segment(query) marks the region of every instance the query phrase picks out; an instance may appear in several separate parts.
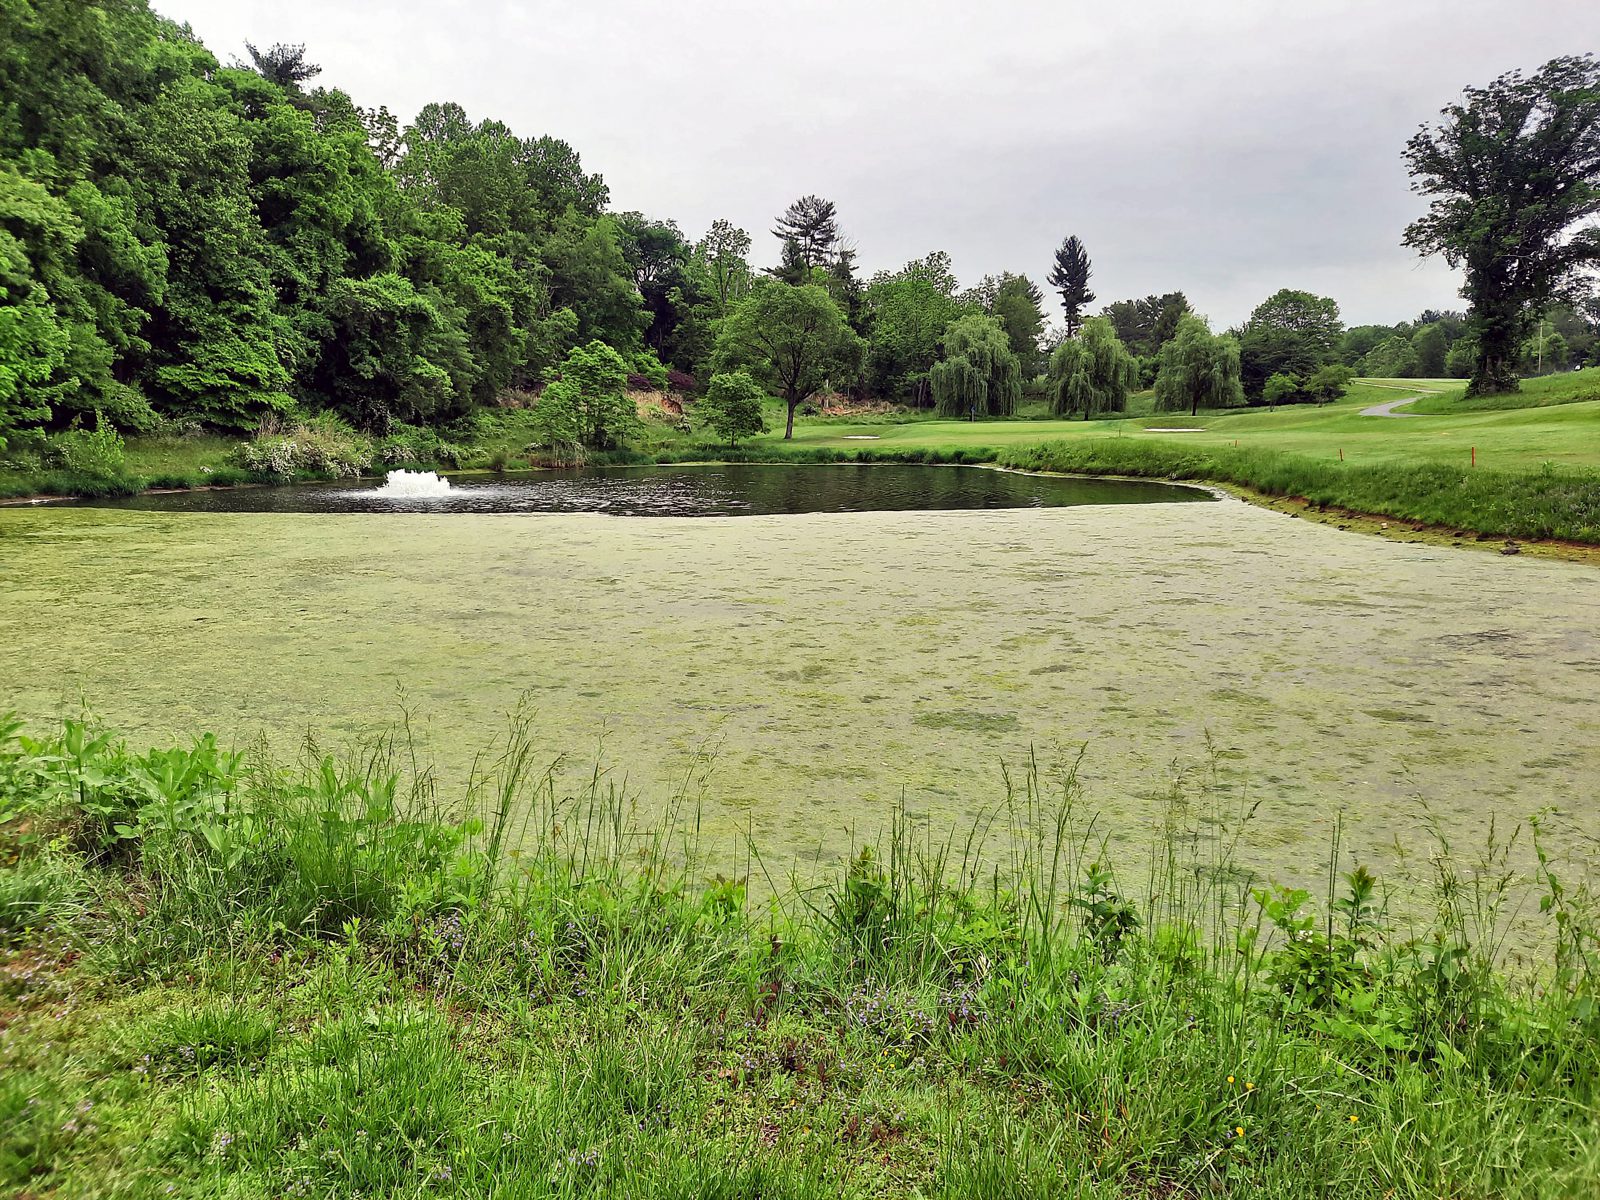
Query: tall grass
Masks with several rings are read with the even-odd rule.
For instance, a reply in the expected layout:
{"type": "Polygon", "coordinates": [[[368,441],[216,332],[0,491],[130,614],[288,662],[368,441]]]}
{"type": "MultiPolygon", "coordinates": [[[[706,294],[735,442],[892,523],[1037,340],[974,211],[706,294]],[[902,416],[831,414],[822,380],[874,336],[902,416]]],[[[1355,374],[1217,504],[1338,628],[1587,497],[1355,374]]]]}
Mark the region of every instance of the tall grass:
{"type": "Polygon", "coordinates": [[[1252,880],[1231,852],[1242,821],[1201,774],[1173,784],[1136,887],[1123,881],[1071,767],[1007,780],[997,804],[967,830],[933,830],[893,810],[882,833],[836,865],[790,870],[747,845],[737,878],[716,877],[702,851],[692,778],[653,819],[639,819],[634,797],[598,768],[576,784],[516,726],[452,806],[398,738],[337,758],[309,744],[292,763],[224,751],[211,739],[143,754],[78,723],[33,740],[11,721],[0,740],[1,929],[9,931],[0,1058],[0,1182],[18,1190],[67,1194],[819,1196],[1587,1196],[1600,1180],[1600,1016],[1594,1007],[1597,905],[1587,877],[1559,853],[1552,814],[1531,825],[1540,868],[1530,881],[1506,871],[1508,832],[1462,857],[1439,827],[1427,852],[1434,882],[1401,919],[1389,914],[1382,885],[1332,843],[1321,896],[1252,880]],[[1547,963],[1526,977],[1509,968],[1500,938],[1509,899],[1529,886],[1544,898],[1547,963]]]}

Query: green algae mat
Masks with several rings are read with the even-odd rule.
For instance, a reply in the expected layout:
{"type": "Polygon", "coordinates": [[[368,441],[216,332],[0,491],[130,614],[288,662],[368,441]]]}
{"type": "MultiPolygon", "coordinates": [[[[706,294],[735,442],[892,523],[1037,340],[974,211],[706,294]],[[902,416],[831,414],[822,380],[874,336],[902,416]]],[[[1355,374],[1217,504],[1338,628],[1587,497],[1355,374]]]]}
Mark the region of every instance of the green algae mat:
{"type": "Polygon", "coordinates": [[[729,852],[749,832],[772,861],[832,855],[883,825],[897,801],[936,830],[963,830],[1036,758],[1048,777],[1082,755],[1083,803],[1113,840],[1145,846],[1179,775],[1184,793],[1227,817],[1257,805],[1240,844],[1242,860],[1274,875],[1310,875],[1325,853],[1336,813],[1346,811],[1349,845],[1381,868],[1396,836],[1412,845],[1423,800],[1463,846],[1486,828],[1554,804],[1600,833],[1592,792],[1600,773],[1600,574],[1585,566],[1378,541],[1229,501],[1075,508],[645,520],[597,516],[206,514],[39,508],[0,511],[0,705],[42,720],[83,703],[139,741],[187,737],[201,727],[240,741],[263,735],[287,758],[309,730],[330,747],[394,722],[406,704],[421,748],[456,783],[525,700],[543,744],[575,774],[600,755],[647,815],[691,777],[702,828],[729,852]]]}

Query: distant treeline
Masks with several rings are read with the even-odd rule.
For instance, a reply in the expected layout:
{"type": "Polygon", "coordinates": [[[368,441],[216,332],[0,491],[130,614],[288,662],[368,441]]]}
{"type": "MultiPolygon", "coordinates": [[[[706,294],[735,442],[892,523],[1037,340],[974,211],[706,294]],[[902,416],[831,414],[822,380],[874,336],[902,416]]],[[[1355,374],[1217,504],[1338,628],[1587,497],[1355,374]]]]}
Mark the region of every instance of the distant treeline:
{"type": "MultiPolygon", "coordinates": [[[[818,391],[847,392],[969,417],[1009,415],[1030,398],[1064,414],[1122,410],[1131,389],[1153,386],[1163,409],[1319,398],[1339,392],[1346,368],[1377,375],[1465,374],[1472,353],[1458,314],[1428,313],[1407,326],[1344,328],[1333,300],[1287,289],[1264,302],[1239,329],[1215,335],[1179,292],[1113,303],[1093,318],[1089,254],[1076,236],[1064,240],[1047,281],[1062,297],[1062,326],[1051,329],[1043,292],[1025,275],[1000,271],[963,290],[944,251],[863,279],[832,202],[807,195],[776,220],[773,267],[755,267],[750,234],[721,219],[695,241],[670,220],[610,209],[608,187],[563,140],[524,136],[451,103],[428,104],[409,125],[314,81],[320,72],[301,46],[250,47],[229,65],[142,0],[0,0],[0,434],[106,423],[130,432],[185,426],[248,433],[270,416],[334,415],[362,429],[447,424],[516,391],[566,379],[564,428],[606,403],[619,368],[638,385],[694,391],[719,373],[748,372],[727,394],[764,390],[795,405],[818,391]]],[[[1529,369],[1553,369],[1596,353],[1595,323],[1559,308],[1525,356],[1529,369]]],[[[730,425],[731,437],[760,427],[754,417],[730,425]]]]}

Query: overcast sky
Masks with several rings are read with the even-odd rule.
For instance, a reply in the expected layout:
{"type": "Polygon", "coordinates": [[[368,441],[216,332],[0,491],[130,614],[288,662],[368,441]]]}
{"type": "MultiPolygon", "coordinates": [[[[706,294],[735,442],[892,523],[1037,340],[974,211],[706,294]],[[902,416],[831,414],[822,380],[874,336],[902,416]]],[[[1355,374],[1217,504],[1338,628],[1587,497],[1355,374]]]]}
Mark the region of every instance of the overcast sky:
{"type": "Polygon", "coordinates": [[[1398,244],[1404,225],[1421,210],[1398,156],[1407,137],[1469,84],[1600,45],[1600,7],[1592,0],[1048,0],[797,0],[779,4],[696,0],[153,0],[162,14],[188,23],[224,61],[251,42],[304,42],[325,83],[408,120],[426,101],[455,100],[475,119],[494,116],[522,134],[565,138],[610,185],[614,206],[675,219],[692,238],[721,216],[752,232],[758,265],[777,259],[772,218],[799,194],[832,198],[867,273],[944,248],[965,284],[1005,269],[1042,282],[1061,237],[1076,232],[1092,252],[1097,303],[1180,288],[1218,326],[1232,325],[1279,286],[1306,288],[1336,297],[1349,324],[1405,320],[1426,307],[1458,307],[1456,278],[1440,263],[1422,263],[1398,244]]]}

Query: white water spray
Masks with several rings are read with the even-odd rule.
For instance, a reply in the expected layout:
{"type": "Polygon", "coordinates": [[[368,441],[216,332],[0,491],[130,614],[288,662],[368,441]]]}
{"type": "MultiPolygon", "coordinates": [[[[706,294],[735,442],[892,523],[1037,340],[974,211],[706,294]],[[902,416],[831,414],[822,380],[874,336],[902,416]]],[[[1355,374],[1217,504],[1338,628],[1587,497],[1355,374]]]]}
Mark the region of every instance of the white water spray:
{"type": "Polygon", "coordinates": [[[403,469],[388,472],[384,484],[372,493],[376,497],[387,499],[418,499],[447,497],[451,492],[452,486],[448,479],[442,478],[434,471],[413,472],[403,469]]]}

